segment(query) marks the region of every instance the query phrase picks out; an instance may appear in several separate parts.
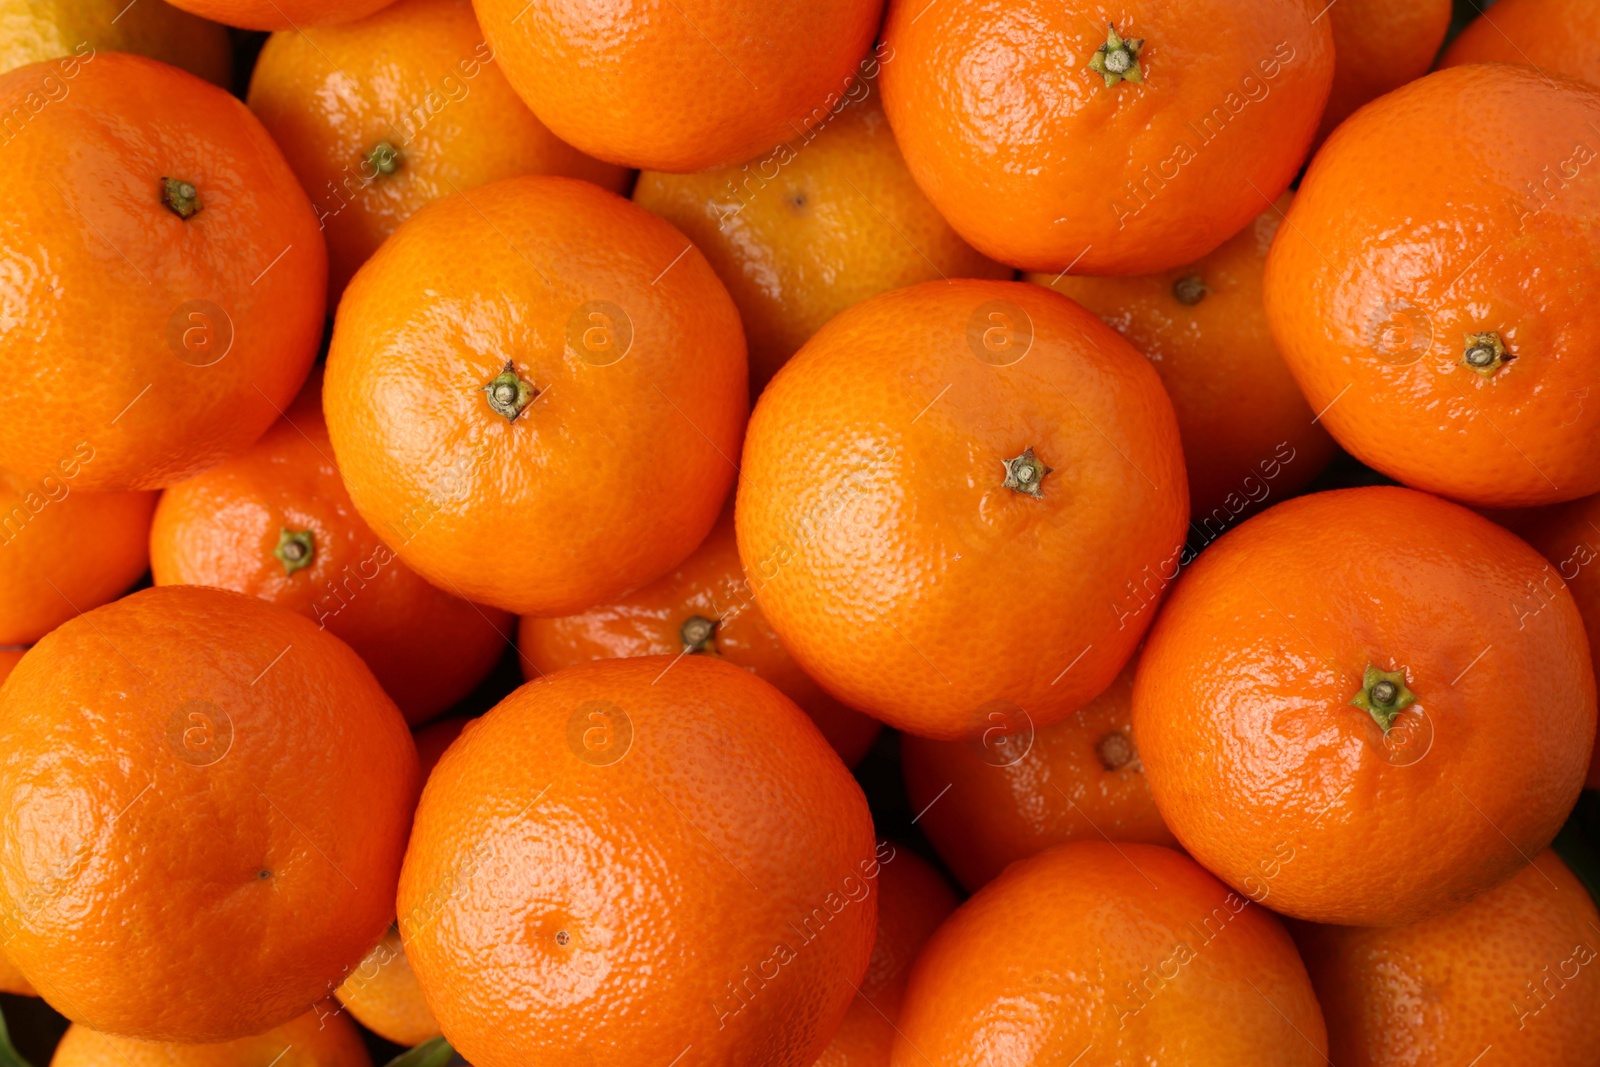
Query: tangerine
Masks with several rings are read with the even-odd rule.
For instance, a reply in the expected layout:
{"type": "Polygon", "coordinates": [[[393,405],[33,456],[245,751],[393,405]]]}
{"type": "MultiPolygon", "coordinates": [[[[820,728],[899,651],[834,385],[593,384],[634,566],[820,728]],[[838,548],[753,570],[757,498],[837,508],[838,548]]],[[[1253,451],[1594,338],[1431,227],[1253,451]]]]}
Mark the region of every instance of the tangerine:
{"type": "Polygon", "coordinates": [[[309,1010],[381,934],[393,911],[393,895],[417,788],[416,752],[396,708],[355,653],[302,617],[251,597],[215,589],[177,586],[144,590],[64,623],[29,650],[0,690],[0,912],[8,957],[53,1008],[102,1033],[187,1044],[231,1041],[281,1025],[309,1010]]]}
{"type": "Polygon", "coordinates": [[[1600,86],[1600,9],[1585,0],[1498,0],[1491,17],[1485,6],[1479,8],[1477,17],[1453,40],[1440,59],[1441,68],[1471,63],[1502,62],[1530,66],[1545,74],[1563,75],[1600,86]]]}
{"type": "Polygon", "coordinates": [[[1292,940],[1272,914],[1239,895],[1181,853],[1160,846],[1081,841],[1061,845],[1013,865],[959,908],[930,939],[913,968],[903,1003],[891,1064],[900,1067],[937,1063],[946,1067],[1023,1067],[1034,1064],[1090,1065],[1180,1063],[1193,1067],[1268,1063],[1285,1067],[1324,1065],[1327,1042],[1322,1014],[1292,940]]]}
{"type": "Polygon", "coordinates": [[[226,29],[163,2],[128,5],[120,0],[0,0],[0,73],[35,62],[72,56],[89,63],[95,55],[110,51],[135,53],[176,66],[225,89],[231,84],[232,48],[226,29]]]}
{"type": "Polygon", "coordinates": [[[148,492],[91,493],[75,492],[75,476],[97,456],[92,446],[86,446],[56,475],[47,475],[36,483],[0,471],[0,571],[0,644],[31,644],[68,619],[117,598],[145,572],[148,564],[148,537],[157,496],[148,492]]]}
{"type": "Polygon", "coordinates": [[[337,1000],[360,1024],[386,1040],[404,1047],[413,1047],[440,1036],[440,1026],[430,1011],[420,985],[406,955],[397,926],[392,926],[336,989],[337,1000]]]}
{"type": "Polygon", "coordinates": [[[608,601],[661,576],[687,557],[712,528],[730,485],[748,407],[745,351],[737,311],[701,253],[664,220],[589,183],[558,177],[521,177],[433,201],[405,223],[359,271],[340,304],[327,365],[324,405],[334,450],[353,502],[364,519],[413,570],[449,593],[523,614],[568,615],[608,601]]]}
{"type": "Polygon", "coordinates": [[[837,699],[908,732],[951,741],[983,730],[1050,725],[1106,688],[1132,653],[1181,554],[1187,498],[1178,432],[1169,401],[1148,361],[1088,311],[1043,287],[1015,282],[955,280],[909,287],[866,300],[833,319],[780,371],[758,402],[749,425],[735,513],[740,556],[767,619],[796,662],[837,699]]]}
{"type": "Polygon", "coordinates": [[[730,501],[712,532],[693,554],[669,574],[619,600],[573,616],[554,618],[523,617],[517,635],[525,677],[536,677],[579,662],[635,656],[699,654],[715,656],[764,678],[806,711],[848,767],[857,764],[882,729],[879,723],[832,698],[795,664],[767,622],[739,563],[730,501]]]}
{"type": "MultiPolygon", "coordinates": [[[[1549,602],[1559,598],[1562,586],[1569,591],[1585,624],[1592,660],[1600,678],[1600,572],[1600,494],[1561,504],[1496,517],[1545,556],[1550,566],[1526,586],[1516,605],[1519,620],[1539,614],[1549,602]]],[[[1597,733],[1595,753],[1591,756],[1585,786],[1600,789],[1600,734],[1597,733]]]]}
{"type": "Polygon", "coordinates": [[[0,176],[0,198],[12,206],[0,221],[0,272],[19,280],[6,289],[4,318],[28,325],[0,333],[0,465],[30,481],[63,476],[76,465],[75,488],[104,491],[158,488],[182,480],[248,447],[292,399],[315,358],[323,323],[326,252],[308,201],[271,138],[239,100],[192,75],[138,55],[107,53],[28,65],[0,75],[0,114],[26,117],[20,131],[8,124],[0,136],[8,161],[0,176]]]}
{"type": "Polygon", "coordinates": [[[607,9],[520,0],[474,0],[478,18],[511,84],[555,135],[593,156],[629,167],[685,172],[741,163],[821,123],[843,106],[854,78],[875,73],[878,56],[866,57],[879,27],[884,0],[816,0],[800,5],[777,5],[754,0],[674,0],[669,9],[648,6],[607,9]]]}
{"type": "Polygon", "coordinates": [[[1010,864],[1061,843],[1082,838],[1173,845],[1177,843],[1155,807],[1131,731],[1131,699],[1137,654],[1106,690],[1065,719],[1035,731],[964,741],[935,741],[908,735],[900,737],[906,791],[919,825],[956,878],[969,891],[977,891],[1010,864]]]}
{"type": "Polygon", "coordinates": [[[692,1053],[707,1062],[810,1067],[838,1027],[868,966],[875,926],[879,866],[868,809],[858,786],[807,717],[778,691],[745,670],[703,656],[599,660],[570,667],[523,686],[465,731],[440,761],[424,790],[401,880],[398,915],[406,953],[449,1043],[478,1067],[508,1067],[536,1062],[629,1066],[692,1053]]]}
{"type": "Polygon", "coordinates": [[[1579,795],[1595,734],[1595,679],[1581,617],[1569,592],[1559,587],[1536,614],[1518,612],[1529,587],[1548,567],[1526,543],[1463,507],[1402,487],[1371,487],[1318,493],[1282,503],[1223,535],[1188,569],[1150,632],[1134,684],[1133,725],[1145,771],[1162,816],[1188,852],[1231,885],[1282,913],[1319,922],[1367,926],[1400,926],[1452,910],[1507,879],[1553,838],[1579,795]]]}
{"type": "Polygon", "coordinates": [[[591,159],[557,138],[521,103],[495,62],[467,0],[399,0],[356,22],[275,32],[263,48],[251,79],[247,103],[282,148],[290,166],[310,194],[329,248],[328,306],[334,307],[353,273],[401,223],[423,205],[442,196],[522,174],[559,174],[588,180],[620,193],[630,177],[623,169],[591,159]]]}
{"type": "Polygon", "coordinates": [[[372,14],[393,0],[165,0],[176,7],[222,24],[248,30],[267,31],[300,30],[310,27],[350,22],[372,14]]]}
{"type": "Polygon", "coordinates": [[[1600,982],[1594,946],[1600,915],[1586,889],[1554,853],[1546,849],[1509,880],[1454,912],[1405,927],[1368,929],[1298,924],[1293,930],[1329,1024],[1331,1061],[1345,1067],[1387,1067],[1423,1063],[1536,1063],[1544,1067],[1591,1067],[1600,1044],[1600,982]]]}
{"type": "Polygon", "coordinates": [[[208,585],[256,596],[306,616],[349,645],[360,655],[411,724],[426,721],[466,695],[491,670],[512,635],[512,618],[500,609],[473,604],[427,583],[397,558],[357,514],[343,483],[321,412],[321,375],[317,372],[283,418],[244,453],[164,491],[148,538],[155,585],[208,585]]]}
{"type": "Polygon", "coordinates": [[[1262,276],[1267,253],[1291,196],[1287,194],[1236,235],[1196,262],[1154,275],[1110,277],[1026,275],[1091,309],[1150,359],[1172,399],[1183,442],[1194,532],[1208,540],[1270,498],[1294,495],[1324,469],[1337,450],[1305,400],[1273,342],[1262,303],[1262,276]]]}
{"type": "Polygon", "coordinates": [[[1332,87],[1316,138],[1317,144],[1359,107],[1429,72],[1449,30],[1452,14],[1452,0],[1340,0],[1324,9],[1331,25],[1335,59],[1332,87]]]}
{"type": "Polygon", "coordinates": [[[891,850],[881,861],[878,882],[879,903],[876,934],[869,965],[844,1020],[813,1067],[888,1067],[900,1006],[911,967],[929,937],[957,907],[957,899],[940,873],[904,846],[889,843],[891,850]]]}
{"type": "MultiPolygon", "coordinates": [[[[401,943],[397,925],[393,925],[335,992],[338,1000],[360,1024],[390,1042],[411,1048],[440,1035],[440,1029],[430,1010],[401,943]]],[[[414,732],[422,778],[425,783],[434,766],[471,720],[459,716],[440,720],[414,732]]]]}
{"type": "Polygon", "coordinates": [[[1011,278],[1012,272],[975,251],[939,215],[913,181],[888,126],[873,80],[853,83],[850,103],[822,125],[744,165],[683,174],[643,171],[633,194],[636,202],[672,222],[702,249],[739,308],[749,344],[751,394],[759,394],[780,366],[831,317],[866,298],[907,285],[949,277],[1011,278]]]}
{"type": "Polygon", "coordinates": [[[891,0],[883,38],[893,57],[882,70],[885,109],[911,172],[932,203],[975,248],[996,260],[1032,271],[1146,275],[1192,262],[1228,240],[1287,188],[1306,156],[1333,78],[1334,50],[1328,20],[1314,18],[1323,0],[1137,0],[1117,5],[1109,26],[1103,5],[1082,0],[1021,0],[1011,3],[930,4],[925,0],[891,0]]]}
{"type": "Polygon", "coordinates": [[[1600,209],[1593,128],[1600,120],[1600,90],[1507,65],[1491,64],[1447,69],[1400,88],[1358,112],[1334,132],[1309,168],[1268,256],[1264,285],[1268,320],[1281,352],[1323,425],[1356,459],[1408,485],[1482,507],[1517,507],[1575,498],[1600,490],[1600,403],[1600,283],[1591,267],[1600,255],[1600,235],[1588,223],[1600,209]],[[1404,131],[1406,151],[1395,152],[1396,131],[1404,131]]]}
{"type": "Polygon", "coordinates": [[[36,997],[37,992],[4,953],[0,950],[0,992],[14,995],[36,997]]]}
{"type": "Polygon", "coordinates": [[[219,1044],[165,1044],[103,1034],[76,1023],[69,1026],[57,1047],[49,1067],[370,1067],[371,1061],[358,1031],[351,1023],[319,1008],[264,1033],[219,1044]]]}

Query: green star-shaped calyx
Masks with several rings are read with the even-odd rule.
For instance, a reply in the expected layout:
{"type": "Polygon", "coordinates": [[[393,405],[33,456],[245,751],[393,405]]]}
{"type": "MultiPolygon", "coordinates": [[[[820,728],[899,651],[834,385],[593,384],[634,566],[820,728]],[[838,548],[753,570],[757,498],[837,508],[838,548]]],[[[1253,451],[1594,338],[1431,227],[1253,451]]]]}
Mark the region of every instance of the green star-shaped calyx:
{"type": "Polygon", "coordinates": [[[1142,38],[1121,38],[1112,24],[1108,24],[1108,33],[1106,41],[1092,56],[1088,65],[1090,69],[1103,76],[1106,86],[1111,87],[1124,80],[1136,84],[1142,84],[1143,76],[1138,60],[1139,53],[1145,42],[1142,38]]]}
{"type": "Polygon", "coordinates": [[[491,409],[513,423],[522,412],[538,395],[538,390],[518,374],[512,361],[507,361],[502,371],[483,388],[491,409]]]}
{"type": "Polygon", "coordinates": [[[1417,696],[1407,687],[1404,671],[1384,671],[1369,663],[1365,669],[1361,690],[1347,703],[1367,711],[1383,730],[1387,733],[1398,713],[1415,702],[1417,696]]]}
{"type": "Polygon", "coordinates": [[[280,528],[280,537],[272,553],[283,566],[286,575],[291,574],[311,564],[315,555],[314,537],[311,530],[292,531],[286,528],[280,528]]]}

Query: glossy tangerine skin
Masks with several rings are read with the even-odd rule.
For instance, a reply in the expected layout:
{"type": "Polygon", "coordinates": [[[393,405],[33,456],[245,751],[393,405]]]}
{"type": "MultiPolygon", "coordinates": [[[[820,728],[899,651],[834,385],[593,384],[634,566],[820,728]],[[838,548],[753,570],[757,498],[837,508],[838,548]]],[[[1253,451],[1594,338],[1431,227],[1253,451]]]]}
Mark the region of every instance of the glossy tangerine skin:
{"type": "Polygon", "coordinates": [[[525,685],[467,729],[441,760],[425,788],[401,880],[398,919],[408,956],[447,1038],[475,1066],[508,1067],[535,1061],[558,1067],[630,1067],[691,1045],[703,1062],[810,1067],[844,1016],[867,969],[876,925],[878,868],[870,814],[859,788],[810,720],[782,694],[746,671],[706,657],[610,659],[578,665],[525,685]]]}
{"type": "MultiPolygon", "coordinates": [[[[4,953],[3,946],[0,946],[0,992],[25,996],[38,996],[36,992],[4,953]]],[[[26,651],[21,649],[0,649],[0,683],[9,675],[26,651]]]]}
{"type": "Polygon", "coordinates": [[[418,574],[460,596],[523,614],[566,615],[606,602],[659,577],[689,555],[709,532],[732,482],[747,409],[745,348],[736,310],[703,257],[672,226],[614,194],[568,178],[523,176],[433,202],[402,226],[356,276],[339,308],[327,365],[324,406],[335,453],[355,505],[368,523],[418,574]],[[484,390],[508,362],[540,393],[513,421],[491,409],[484,390]],[[620,310],[601,321],[583,309],[597,300],[620,310]],[[631,322],[632,346],[623,348],[622,321],[631,322]]]}
{"type": "Polygon", "coordinates": [[[970,893],[982,888],[1010,864],[1067,841],[1088,838],[1176,846],[1177,841],[1161,819],[1144,776],[1131,730],[1131,699],[1137,654],[1105,691],[1060,722],[1036,730],[1029,741],[1024,733],[1006,738],[1006,745],[1026,746],[1016,758],[1003,746],[961,741],[933,741],[906,734],[901,739],[903,771],[912,811],[921,813],[918,824],[956,878],[970,893]],[[1110,766],[1100,753],[1101,743],[1113,733],[1122,736],[1130,758],[1120,766],[1110,766]]]}
{"type": "Polygon", "coordinates": [[[129,7],[114,0],[0,0],[0,73],[26,64],[72,55],[81,56],[113,51],[137,53],[178,67],[226,89],[231,81],[232,49],[226,29],[164,3],[144,3],[129,7]]]}
{"type": "Polygon", "coordinates": [[[336,995],[341,1005],[362,1025],[387,1040],[403,1047],[410,1048],[440,1036],[440,1026],[429,1009],[420,985],[405,953],[398,929],[392,926],[337,988],[336,995]]]}
{"type": "Polygon", "coordinates": [[[1439,71],[1366,107],[1337,130],[1313,161],[1268,257],[1264,296],[1273,336],[1307,398],[1335,439],[1363,462],[1408,485],[1482,507],[1517,507],[1570,499],[1600,490],[1600,403],[1600,289],[1591,266],[1600,255],[1600,235],[1590,223],[1600,207],[1592,124],[1600,122],[1600,90],[1496,63],[1439,71]],[[1487,378],[1462,363],[1466,337],[1496,331],[1514,358],[1487,378]],[[1405,131],[1405,152],[1394,151],[1397,130],[1405,131]]]}
{"type": "Polygon", "coordinates": [[[1482,12],[1451,43],[1440,61],[1440,68],[1472,63],[1501,62],[1531,66],[1548,75],[1562,75],[1600,86],[1600,9],[1585,0],[1498,0],[1492,15],[1482,12]]]}
{"type": "Polygon", "coordinates": [[[155,1043],[98,1033],[77,1022],[69,1027],[57,1047],[49,1067],[269,1067],[370,1067],[371,1061],[357,1029],[348,1021],[333,1014],[323,1005],[266,1033],[221,1044],[182,1045],[155,1043]]]}
{"type": "Polygon", "coordinates": [[[91,466],[95,453],[92,448],[73,457],[65,471],[34,482],[0,471],[0,644],[27,644],[37,640],[69,618],[117,598],[144,573],[148,563],[147,539],[157,494],[145,492],[91,493],[76,491],[77,481],[67,473],[83,471],[86,455],[91,466]]]}
{"type": "Polygon", "coordinates": [[[367,16],[387,5],[392,0],[178,0],[173,6],[225,25],[259,31],[281,31],[350,22],[367,16]]]}
{"type": "Polygon", "coordinates": [[[1541,611],[1526,616],[1518,610],[1546,564],[1530,547],[1495,524],[1449,502],[1395,486],[1323,492],[1282,503],[1229,532],[1204,552],[1181,580],[1149,635],[1135,683],[1133,725],[1156,804],[1183,846],[1218,876],[1287,915],[1328,923],[1392,927],[1442,914],[1501,883],[1553,838],[1579,794],[1595,733],[1595,680],[1581,619],[1570,593],[1557,588],[1541,611]],[[1368,712],[1347,703],[1360,692],[1366,666],[1403,673],[1416,699],[1385,734],[1368,712]]]}
{"type": "Polygon", "coordinates": [[[392,914],[393,894],[418,785],[415,749],[397,710],[353,651],[300,616],[235,593],[197,587],[147,589],[66,623],[33,647],[0,689],[0,909],[9,930],[6,952],[41,995],[64,1015],[106,1032],[156,1041],[202,1043],[228,1041],[280,1025],[309,1010],[379,937],[392,914]]]}
{"type": "Polygon", "coordinates": [[[1331,1061],[1343,1067],[1408,1067],[1412,1065],[1502,1061],[1556,1067],[1593,1067],[1600,1044],[1600,974],[1594,966],[1600,914],[1585,887],[1553,851],[1545,850],[1508,881],[1452,913],[1405,927],[1373,929],[1291,925],[1328,1021],[1331,1061]]]}
{"type": "Polygon", "coordinates": [[[559,174],[588,180],[620,193],[630,177],[624,169],[593,160],[558,139],[522,104],[499,69],[473,15],[470,0],[400,0],[355,23],[275,33],[264,46],[252,76],[248,104],[282,148],[324,225],[329,253],[329,306],[334,307],[353,273],[401,223],[423,205],[444,195],[526,173],[559,174]],[[382,142],[399,151],[398,168],[386,176],[362,161],[382,142]]]}
{"type": "Polygon", "coordinates": [[[1318,424],[1271,338],[1262,301],[1262,274],[1267,253],[1291,196],[1286,194],[1237,234],[1198,261],[1157,274],[1125,277],[1030,274],[1026,279],[1047,285],[1097,313],[1151,361],[1172,400],[1182,436],[1191,503],[1191,520],[1197,533],[1212,536],[1261,503],[1294,495],[1320,473],[1336,452],[1331,437],[1318,424]],[[1197,304],[1185,305],[1174,294],[1174,284],[1195,277],[1207,288],[1197,304]]]}
{"type": "Polygon", "coordinates": [[[740,310],[750,349],[752,393],[758,394],[781,365],[825,323],[846,308],[882,292],[944,277],[1010,278],[1013,272],[972,249],[941,217],[913,181],[887,123],[875,82],[861,81],[851,89],[847,105],[814,130],[747,164],[683,175],[643,171],[633,193],[634,201],[672,222],[703,250],[740,310]]]}
{"type": "Polygon", "coordinates": [[[798,667],[770,627],[745,576],[738,557],[731,499],[716,527],[698,549],[672,572],[619,600],[573,616],[554,618],[523,617],[518,628],[518,644],[524,676],[532,678],[587,660],[684,653],[683,625],[694,616],[717,622],[713,655],[760,676],[798,704],[812,719],[848,767],[859,763],[880,731],[882,724],[836,701],[798,667]]]}
{"type": "Polygon", "coordinates": [[[562,139],[595,157],[625,166],[684,173],[745,162],[818,123],[845,94],[851,78],[861,72],[880,23],[884,0],[819,0],[798,4],[743,0],[673,0],[672,4],[636,3],[593,5],[540,0],[475,0],[476,15],[510,82],[542,121],[562,139]]]}
{"type": "Polygon", "coordinates": [[[951,741],[988,728],[998,701],[1026,713],[1038,728],[1061,719],[1107,687],[1131,654],[1150,618],[1164,562],[1174,572],[1188,509],[1177,424],[1155,371],[1121,337],[1071,300],[1026,283],[956,280],[909,287],[870,299],[833,319],[780,372],[758,402],[748,430],[735,513],[740,555],[767,618],[798,664],[841,701],[908,732],[951,741]],[[1051,468],[1036,497],[1004,487],[1005,463],[1030,448],[1051,468]],[[1015,324],[1031,320],[1031,348],[983,316],[988,305],[1015,324]],[[984,339],[1009,340],[996,356],[984,339]],[[1129,583],[1149,580],[1143,601],[1129,583]]]}
{"type": "Polygon", "coordinates": [[[1447,33],[1452,15],[1452,0],[1340,0],[1326,9],[1332,32],[1335,55],[1333,83],[1315,142],[1320,145],[1330,132],[1359,107],[1429,72],[1447,33]]]}
{"type": "Polygon", "coordinates": [[[359,653],[411,725],[428,720],[465,696],[492,668],[513,635],[513,619],[503,610],[470,603],[426,582],[396,557],[356,512],[340,474],[321,412],[321,374],[314,373],[305,390],[281,420],[245,453],[163,492],[149,536],[152,574],[156,585],[211,585],[262,598],[312,619],[359,653]],[[313,548],[310,564],[289,573],[274,553],[284,529],[312,534],[313,548]]]}
{"type": "Polygon", "coordinates": [[[56,473],[84,441],[97,453],[76,478],[78,488],[100,491],[159,488],[196,473],[247,447],[292,399],[313,362],[322,330],[326,255],[310,205],[273,141],[237,99],[187,73],[139,56],[102,52],[67,75],[56,60],[0,74],[0,112],[20,107],[32,117],[5,146],[6,164],[0,183],[8,208],[0,224],[0,317],[17,322],[0,340],[0,372],[11,385],[0,398],[0,465],[32,480],[56,473]],[[202,208],[185,221],[160,202],[163,176],[194,183],[202,208]],[[46,80],[65,88],[56,102],[43,95],[46,80]],[[208,301],[214,310],[183,310],[190,301],[208,301]]]}
{"type": "Polygon", "coordinates": [[[1034,1064],[1088,1064],[1179,1063],[1197,1067],[1250,1064],[1308,1067],[1325,1064],[1326,1035],[1321,1012],[1293,943],[1271,912],[1230,890],[1186,856],[1161,846],[1085,841],[1062,845],[1013,866],[964,904],[934,935],[912,969],[891,1064],[895,1067],[1027,1067],[1034,1064]]]}
{"type": "Polygon", "coordinates": [[[892,0],[883,36],[895,59],[882,67],[885,106],[907,164],[933,205],[982,253],[1025,270],[1098,274],[1149,274],[1191,261],[1221,245],[1285,190],[1304,160],[1333,76],[1332,36],[1326,19],[1312,21],[1322,3],[1311,0],[1211,0],[1175,5],[1159,0],[1133,0],[1114,9],[1119,34],[1146,40],[1138,58],[1145,80],[1108,86],[1087,64],[1106,39],[1107,8],[1080,0],[982,0],[974,3],[928,5],[925,0],[892,0]]]}
{"type": "MultiPolygon", "coordinates": [[[[1518,608],[1518,614],[1538,612],[1556,594],[1551,591],[1563,585],[1569,591],[1584,622],[1597,676],[1600,676],[1600,494],[1557,505],[1495,517],[1526,540],[1544,556],[1550,565],[1525,591],[1518,608]]],[[[1585,785],[1589,788],[1600,788],[1600,735],[1596,735],[1596,752],[1591,757],[1585,785]]]]}
{"type": "Polygon", "coordinates": [[[879,876],[880,900],[877,921],[878,926],[869,966],[842,1024],[812,1067],[888,1067],[900,1007],[911,968],[926,941],[957,906],[957,898],[939,872],[904,846],[888,842],[893,851],[882,858],[879,876]]]}
{"type": "MultiPolygon", "coordinates": [[[[432,1014],[405,953],[396,925],[391,927],[335,992],[338,1002],[363,1026],[401,1047],[413,1047],[440,1035],[440,1027],[432,1014]]],[[[435,722],[413,732],[424,783],[439,759],[472,720],[462,717],[450,717],[435,722]]]]}

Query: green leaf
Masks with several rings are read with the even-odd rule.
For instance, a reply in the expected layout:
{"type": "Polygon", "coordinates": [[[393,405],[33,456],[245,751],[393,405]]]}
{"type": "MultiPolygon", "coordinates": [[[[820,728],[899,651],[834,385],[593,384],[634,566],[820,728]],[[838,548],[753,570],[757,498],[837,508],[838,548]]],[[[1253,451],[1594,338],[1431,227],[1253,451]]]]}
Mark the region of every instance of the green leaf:
{"type": "Polygon", "coordinates": [[[0,1014],[0,1067],[31,1067],[28,1061],[19,1054],[11,1043],[6,1025],[2,1014],[0,1014]]]}
{"type": "MultiPolygon", "coordinates": [[[[389,1062],[388,1067],[445,1067],[455,1057],[455,1051],[443,1037],[438,1037],[408,1050],[389,1062]]],[[[0,1060],[0,1067],[8,1067],[4,1062],[0,1060]]]]}

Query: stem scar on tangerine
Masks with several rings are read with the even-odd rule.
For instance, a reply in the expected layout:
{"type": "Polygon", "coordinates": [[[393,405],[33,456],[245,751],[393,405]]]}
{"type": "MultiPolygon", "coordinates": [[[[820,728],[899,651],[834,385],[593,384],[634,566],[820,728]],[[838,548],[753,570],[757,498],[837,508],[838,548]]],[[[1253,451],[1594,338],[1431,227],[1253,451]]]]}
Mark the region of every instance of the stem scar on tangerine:
{"type": "Polygon", "coordinates": [[[1036,497],[1042,497],[1042,487],[1043,479],[1054,470],[1038,458],[1030,445],[1020,456],[1003,461],[1005,472],[1003,486],[1016,492],[1036,497]]]}
{"type": "Polygon", "coordinates": [[[501,372],[484,387],[490,408],[510,422],[515,421],[522,412],[539,394],[539,390],[516,372],[513,361],[508,360],[501,372]]]}

